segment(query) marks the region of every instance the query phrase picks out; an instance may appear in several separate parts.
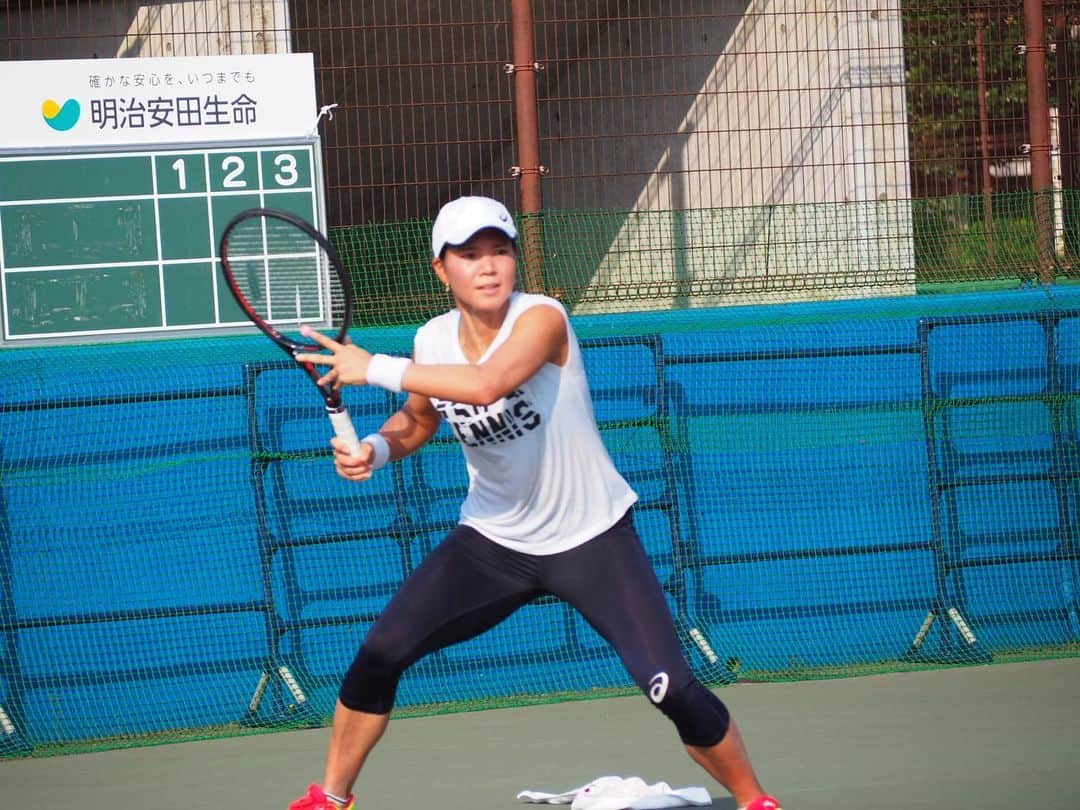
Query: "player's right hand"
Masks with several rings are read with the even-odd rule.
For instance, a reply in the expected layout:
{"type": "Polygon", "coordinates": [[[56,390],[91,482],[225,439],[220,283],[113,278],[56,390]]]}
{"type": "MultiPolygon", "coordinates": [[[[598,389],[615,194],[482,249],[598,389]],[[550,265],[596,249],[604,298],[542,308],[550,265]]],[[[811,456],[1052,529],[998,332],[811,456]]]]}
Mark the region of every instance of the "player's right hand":
{"type": "Polygon", "coordinates": [[[372,466],[375,454],[374,449],[370,444],[361,442],[358,455],[351,455],[349,449],[343,440],[335,437],[330,440],[334,450],[334,464],[339,475],[347,480],[360,481],[366,480],[371,477],[373,470],[372,466]]]}

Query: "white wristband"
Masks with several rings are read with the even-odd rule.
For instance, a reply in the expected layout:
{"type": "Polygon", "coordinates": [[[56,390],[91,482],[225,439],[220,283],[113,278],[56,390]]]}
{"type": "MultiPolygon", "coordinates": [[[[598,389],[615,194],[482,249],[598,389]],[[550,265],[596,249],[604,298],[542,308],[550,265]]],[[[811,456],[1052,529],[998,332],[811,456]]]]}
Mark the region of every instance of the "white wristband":
{"type": "Polygon", "coordinates": [[[386,465],[390,459],[390,448],[386,439],[380,433],[373,433],[361,439],[361,443],[366,443],[371,445],[374,450],[374,458],[372,464],[372,469],[377,470],[386,465]]]}
{"type": "Polygon", "coordinates": [[[402,392],[402,380],[406,370],[411,363],[408,358],[394,357],[383,354],[373,354],[370,360],[367,371],[367,383],[395,392],[402,392]]]}

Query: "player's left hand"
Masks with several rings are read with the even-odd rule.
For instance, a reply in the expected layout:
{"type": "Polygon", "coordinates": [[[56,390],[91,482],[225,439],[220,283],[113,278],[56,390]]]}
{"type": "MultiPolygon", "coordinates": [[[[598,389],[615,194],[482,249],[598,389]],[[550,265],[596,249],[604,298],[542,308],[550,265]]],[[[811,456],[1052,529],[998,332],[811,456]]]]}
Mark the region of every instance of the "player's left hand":
{"type": "Polygon", "coordinates": [[[347,337],[345,342],[336,341],[307,326],[302,326],[300,332],[330,352],[330,354],[301,353],[294,356],[298,362],[311,363],[317,366],[330,366],[329,370],[317,381],[321,385],[331,385],[336,391],[346,385],[364,385],[367,381],[367,370],[372,354],[353,343],[347,337]]]}

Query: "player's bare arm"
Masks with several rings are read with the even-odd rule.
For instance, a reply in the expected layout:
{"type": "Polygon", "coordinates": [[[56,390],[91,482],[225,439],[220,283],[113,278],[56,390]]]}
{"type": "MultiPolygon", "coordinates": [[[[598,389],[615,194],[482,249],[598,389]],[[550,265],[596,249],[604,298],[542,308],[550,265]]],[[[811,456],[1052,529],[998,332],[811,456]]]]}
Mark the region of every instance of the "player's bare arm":
{"type": "MultiPolygon", "coordinates": [[[[568,347],[566,323],[561,312],[550,306],[537,306],[531,308],[518,319],[509,338],[484,362],[476,365],[412,364],[406,369],[401,383],[403,388],[415,394],[468,404],[487,405],[507,395],[535,374],[546,363],[565,364],[568,347]]],[[[298,360],[331,367],[321,381],[336,386],[366,384],[369,354],[358,346],[336,342],[313,331],[304,331],[332,354],[305,354],[298,356],[298,360]]]]}
{"type": "Polygon", "coordinates": [[[536,306],[524,313],[516,322],[509,338],[484,362],[476,365],[435,365],[413,364],[406,371],[401,384],[408,390],[437,398],[466,404],[487,405],[509,394],[534,375],[546,363],[565,364],[568,342],[566,324],[562,314],[552,306],[536,306]]]}

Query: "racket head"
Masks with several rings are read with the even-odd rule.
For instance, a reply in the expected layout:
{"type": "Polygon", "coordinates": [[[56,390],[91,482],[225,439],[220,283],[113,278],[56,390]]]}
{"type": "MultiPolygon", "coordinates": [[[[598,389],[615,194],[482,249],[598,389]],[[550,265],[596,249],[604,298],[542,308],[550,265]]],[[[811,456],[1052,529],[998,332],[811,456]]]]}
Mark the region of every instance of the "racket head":
{"type": "Polygon", "coordinates": [[[334,340],[343,341],[351,325],[353,302],[353,290],[340,256],[328,238],[300,215],[281,209],[258,207],[239,212],[226,225],[219,241],[219,255],[223,276],[235,300],[249,320],[291,355],[321,350],[320,346],[299,334],[301,324],[338,324],[334,340]]]}
{"type": "MultiPolygon", "coordinates": [[[[337,251],[326,236],[300,215],[281,209],[258,207],[241,211],[228,222],[219,240],[219,256],[223,277],[237,303],[248,319],[294,359],[300,353],[322,351],[322,347],[299,333],[303,324],[338,324],[334,340],[345,343],[351,325],[354,296],[348,275],[337,251]]],[[[318,382],[322,373],[311,363],[300,363],[321,393],[329,409],[340,408],[341,400],[338,392],[318,382]]]]}

